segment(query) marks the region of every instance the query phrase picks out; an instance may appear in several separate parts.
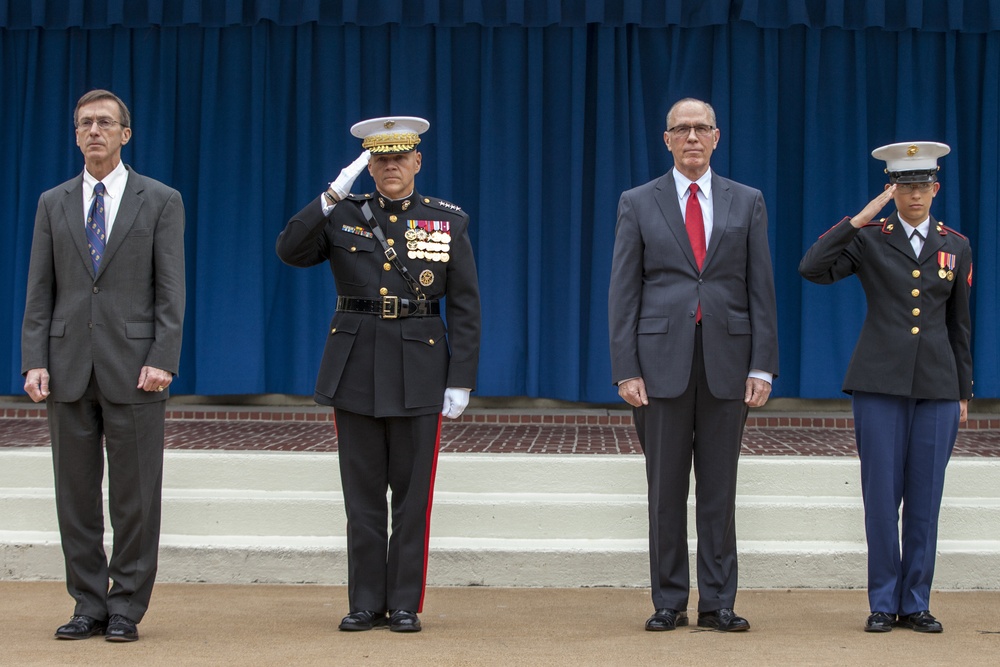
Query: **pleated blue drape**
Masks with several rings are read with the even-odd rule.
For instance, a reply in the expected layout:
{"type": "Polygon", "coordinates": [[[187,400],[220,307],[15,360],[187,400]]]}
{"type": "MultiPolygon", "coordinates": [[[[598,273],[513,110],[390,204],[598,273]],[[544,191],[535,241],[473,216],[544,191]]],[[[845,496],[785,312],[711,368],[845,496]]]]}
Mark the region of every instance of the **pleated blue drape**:
{"type": "MultiPolygon", "coordinates": [[[[75,100],[86,90],[101,86],[117,92],[133,110],[134,135],[123,156],[135,169],[180,189],[187,207],[188,308],[178,393],[213,395],[276,393],[310,394],[335,297],[329,271],[286,268],[274,255],[274,239],[286,221],[361,151],[348,129],[356,120],[390,113],[428,117],[418,189],[460,204],[470,213],[483,297],[484,333],[479,395],[526,396],[601,403],[618,401],[610,382],[606,304],[617,200],[622,191],[661,175],[672,163],[662,141],[666,109],[682,96],[711,100],[723,135],[712,166],[719,173],[762,189],[767,202],[779,305],[781,369],[776,396],[835,398],[864,314],[864,297],[854,279],[827,288],[806,284],[796,273],[801,254],[821,232],[864,206],[886,180],[870,150],[887,142],[924,139],[948,142],[934,214],[972,239],[975,258],[973,298],[976,395],[1000,397],[998,226],[1000,215],[1000,3],[865,1],[632,2],[495,0],[280,2],[132,0],[19,2],[0,0],[0,118],[6,141],[0,151],[0,198],[7,212],[0,252],[0,286],[8,296],[0,317],[0,393],[20,394],[20,330],[32,226],[38,195],[83,168],[70,123],[75,100]]],[[[374,188],[366,173],[355,184],[356,193],[374,188]]]]}

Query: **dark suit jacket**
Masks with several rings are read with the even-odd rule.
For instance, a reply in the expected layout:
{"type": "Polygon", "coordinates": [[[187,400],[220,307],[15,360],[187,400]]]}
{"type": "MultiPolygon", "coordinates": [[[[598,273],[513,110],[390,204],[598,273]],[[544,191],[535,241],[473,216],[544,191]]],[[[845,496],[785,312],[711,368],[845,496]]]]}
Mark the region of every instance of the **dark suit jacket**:
{"type": "Polygon", "coordinates": [[[613,382],[642,376],[650,397],[672,398],[681,394],[688,385],[694,349],[696,311],[700,300],[702,312],[702,336],[707,377],[711,393],[719,399],[743,399],[748,371],[755,369],[778,374],[778,352],[775,293],[767,234],[767,212],[761,192],[717,175],[712,175],[713,229],[702,271],[698,270],[684,224],[671,171],[660,178],[623,193],[619,204],[609,300],[609,319],[613,382]]]}
{"type": "Polygon", "coordinates": [[[413,193],[403,211],[403,201],[378,203],[378,195],[351,195],[338,203],[328,218],[323,216],[320,200],[314,200],[292,218],[278,238],[275,251],[289,265],[303,267],[329,262],[339,296],[378,298],[382,295],[413,298],[404,278],[387,261],[380,243],[373,236],[361,210],[368,200],[375,219],[397,251],[400,259],[414,278],[424,277],[422,291],[429,300],[446,298],[447,331],[440,316],[382,319],[376,315],[342,312],[334,313],[318,375],[314,398],[318,403],[377,417],[429,414],[441,410],[444,391],[448,386],[475,389],[480,341],[480,304],[476,266],[468,232],[469,216],[451,203],[413,193]],[[404,235],[408,220],[446,221],[451,229],[450,256],[447,262],[408,258],[404,235]]]}
{"type": "Polygon", "coordinates": [[[971,326],[969,306],[971,251],[968,239],[931,219],[931,228],[918,259],[914,254],[902,222],[895,211],[888,219],[855,229],[846,218],[816,241],[801,260],[799,271],[804,278],[820,284],[828,284],[854,274],[859,277],[867,298],[867,314],[843,384],[844,392],[860,391],[918,398],[955,400],[972,398],[971,326]],[[939,277],[939,251],[954,256],[953,280],[939,277]]]}
{"type": "Polygon", "coordinates": [[[147,392],[136,388],[142,365],[178,373],[185,305],[184,210],[180,193],[127,167],[128,179],[98,274],[94,276],[87,244],[83,212],[82,174],[40,195],[33,236],[22,338],[22,374],[33,368],[46,368],[50,375],[50,399],[61,402],[77,401],[85,392],[93,369],[103,394],[113,403],[128,404],[165,400],[170,392],[147,392]]]}

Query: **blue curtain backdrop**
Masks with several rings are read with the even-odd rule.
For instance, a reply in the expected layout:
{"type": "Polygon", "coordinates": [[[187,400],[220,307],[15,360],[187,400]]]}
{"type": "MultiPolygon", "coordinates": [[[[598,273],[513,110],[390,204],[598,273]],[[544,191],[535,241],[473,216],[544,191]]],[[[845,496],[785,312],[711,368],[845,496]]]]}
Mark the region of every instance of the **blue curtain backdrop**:
{"type": "MultiPolygon", "coordinates": [[[[80,172],[83,159],[74,143],[71,119],[76,98],[93,87],[111,88],[133,111],[134,137],[124,152],[126,163],[181,190],[187,207],[188,309],[178,394],[310,393],[336,294],[327,269],[298,270],[280,264],[272,248],[282,225],[361,151],[347,129],[359,119],[388,114],[420,115],[430,119],[418,189],[459,203],[470,213],[483,295],[484,333],[479,395],[521,395],[587,402],[617,402],[610,380],[606,305],[617,200],[622,191],[661,175],[672,163],[662,141],[665,111],[679,97],[696,96],[713,102],[723,135],[712,166],[719,173],[762,189],[767,203],[779,305],[781,371],[776,396],[836,398],[865,310],[863,295],[855,279],[828,288],[807,284],[797,275],[797,261],[816,237],[840,219],[861,209],[886,181],[870,150],[888,142],[923,139],[948,142],[934,214],[972,239],[975,259],[974,334],[976,394],[1000,397],[998,219],[1000,212],[1000,1],[832,0],[601,1],[597,0],[254,0],[54,0],[30,2],[0,0],[0,121],[7,137],[0,151],[0,198],[7,212],[0,252],[0,287],[8,296],[0,321],[0,393],[21,394],[19,337],[33,219],[39,193],[80,172]]],[[[354,191],[374,188],[366,173],[354,191]]]]}

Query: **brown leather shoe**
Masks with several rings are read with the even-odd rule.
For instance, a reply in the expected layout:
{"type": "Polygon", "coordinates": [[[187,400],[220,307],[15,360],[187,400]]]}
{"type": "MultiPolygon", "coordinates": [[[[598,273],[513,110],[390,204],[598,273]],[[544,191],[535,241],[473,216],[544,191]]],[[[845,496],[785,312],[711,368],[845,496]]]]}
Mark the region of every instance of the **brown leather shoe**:
{"type": "Polygon", "coordinates": [[[99,621],[91,617],[83,615],[74,615],[67,623],[56,629],[55,637],[59,639],[67,639],[72,640],[88,638],[95,635],[104,634],[107,625],[107,621],[99,621]]]}
{"type": "Polygon", "coordinates": [[[735,632],[746,631],[750,629],[750,624],[746,619],[735,614],[734,609],[720,609],[709,612],[700,612],[697,625],[699,627],[715,629],[724,632],[735,632]]]}
{"type": "Polygon", "coordinates": [[[686,612],[682,611],[678,611],[671,609],[664,608],[660,609],[656,609],[654,614],[645,622],[645,631],[670,631],[676,628],[688,625],[688,616],[686,612]]]}

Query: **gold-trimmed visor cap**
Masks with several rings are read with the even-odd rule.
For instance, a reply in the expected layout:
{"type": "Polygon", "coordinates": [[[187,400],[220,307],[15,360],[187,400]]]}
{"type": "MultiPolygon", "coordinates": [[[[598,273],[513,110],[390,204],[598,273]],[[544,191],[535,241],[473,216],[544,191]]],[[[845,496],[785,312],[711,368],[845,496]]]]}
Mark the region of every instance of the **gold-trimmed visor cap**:
{"type": "Polygon", "coordinates": [[[368,150],[373,154],[389,154],[406,153],[414,150],[421,140],[418,136],[429,128],[429,122],[423,118],[404,116],[375,118],[356,123],[351,129],[351,135],[362,139],[362,147],[368,150]]]}
{"type": "Polygon", "coordinates": [[[932,182],[937,180],[937,173],[940,168],[937,163],[938,158],[942,157],[950,152],[950,147],[946,144],[935,142],[901,142],[880,147],[871,152],[873,157],[886,162],[885,172],[889,175],[891,183],[911,183],[932,182]]]}

